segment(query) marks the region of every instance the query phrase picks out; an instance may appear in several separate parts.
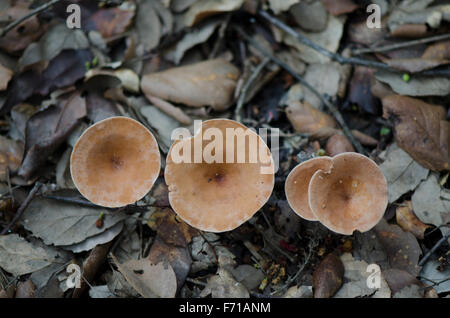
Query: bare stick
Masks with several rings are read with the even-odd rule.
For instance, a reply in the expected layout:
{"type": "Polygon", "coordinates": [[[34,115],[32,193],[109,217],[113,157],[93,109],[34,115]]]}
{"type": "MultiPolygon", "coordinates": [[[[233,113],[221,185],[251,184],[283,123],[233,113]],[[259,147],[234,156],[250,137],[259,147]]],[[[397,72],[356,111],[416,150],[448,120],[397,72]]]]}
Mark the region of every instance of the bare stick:
{"type": "Polygon", "coordinates": [[[450,33],[448,34],[444,34],[430,37],[416,40],[409,41],[383,46],[370,48],[356,49],[352,51],[353,54],[358,55],[366,53],[383,52],[385,52],[402,48],[409,47],[422,44],[439,41],[443,40],[450,39],[450,33]]]}
{"type": "Polygon", "coordinates": [[[3,30],[0,36],[0,37],[4,37],[7,33],[20,24],[31,17],[38,13],[43,11],[52,6],[62,0],[52,0],[40,6],[31,11],[27,14],[15,21],[6,26],[3,30]]]}
{"type": "Polygon", "coordinates": [[[3,229],[0,235],[5,235],[14,224],[18,221],[23,214],[25,210],[40,188],[42,183],[36,182],[34,186],[28,195],[25,200],[20,206],[13,218],[13,219],[7,227],[3,229]]]}
{"type": "MultiPolygon", "coordinates": [[[[332,60],[337,62],[341,64],[347,64],[363,66],[371,68],[380,69],[392,72],[400,73],[404,73],[404,71],[395,69],[387,64],[381,62],[373,61],[355,57],[345,57],[339,54],[330,51],[315,43],[303,35],[293,29],[280,20],[272,16],[265,11],[261,10],[257,13],[265,19],[282,30],[295,38],[303,44],[326,56],[332,60]]],[[[417,74],[428,76],[450,76],[450,69],[443,69],[439,70],[430,70],[422,72],[417,72],[417,74]]]]}
{"type": "Polygon", "coordinates": [[[270,58],[266,57],[254,70],[249,78],[241,90],[235,111],[235,117],[237,121],[241,122],[241,112],[243,105],[245,101],[247,91],[267,64],[270,62],[270,58]]]}
{"type": "Polygon", "coordinates": [[[449,238],[450,238],[450,232],[449,232],[437,242],[425,255],[419,262],[418,264],[419,266],[423,266],[435,251],[449,238]]]}
{"type": "Polygon", "coordinates": [[[319,98],[340,125],[344,133],[354,146],[357,151],[362,154],[367,155],[366,152],[359,142],[353,135],[350,130],[341,114],[335,106],[326,98],[307,82],[306,82],[302,76],[301,76],[289,66],[285,63],[276,57],[271,54],[260,45],[247,34],[239,27],[235,26],[236,31],[240,34],[253,46],[266,56],[270,58],[274,62],[286,70],[304,86],[310,90],[314,94],[319,98]]]}

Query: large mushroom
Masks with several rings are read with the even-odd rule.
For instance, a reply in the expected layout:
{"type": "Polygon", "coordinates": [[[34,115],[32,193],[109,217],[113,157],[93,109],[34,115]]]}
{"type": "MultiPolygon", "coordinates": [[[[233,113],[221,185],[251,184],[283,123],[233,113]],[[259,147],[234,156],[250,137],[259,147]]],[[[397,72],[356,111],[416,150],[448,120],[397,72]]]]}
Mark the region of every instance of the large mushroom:
{"type": "Polygon", "coordinates": [[[313,160],[309,160],[297,165],[289,174],[285,183],[285,192],[287,200],[294,212],[304,219],[312,221],[318,220],[309,207],[308,196],[308,191],[309,183],[313,175],[319,170],[328,171],[332,165],[332,157],[322,156],[324,157],[318,157],[313,160]]]}
{"type": "Polygon", "coordinates": [[[356,230],[366,232],[375,226],[383,216],[387,206],[388,198],[387,181],[376,163],[370,159],[360,154],[352,152],[347,152],[332,157],[318,157],[305,162],[297,166],[289,175],[286,182],[285,189],[288,202],[293,210],[304,219],[311,220],[317,220],[332,231],[349,236],[356,230]]]}
{"type": "Polygon", "coordinates": [[[376,225],[384,215],[388,201],[387,181],[377,164],[370,159],[360,154],[352,152],[347,152],[334,156],[332,162],[332,167],[330,171],[318,170],[311,179],[308,190],[309,205],[312,212],[323,225],[335,232],[347,235],[351,235],[355,230],[366,232],[376,225]]]}
{"type": "Polygon", "coordinates": [[[268,201],[274,186],[274,163],[269,149],[261,137],[251,130],[238,122],[226,119],[214,119],[203,122],[201,130],[192,137],[177,140],[172,145],[166,160],[165,179],[169,189],[169,199],[171,207],[185,222],[198,229],[211,232],[222,232],[234,229],[252,217],[268,201]],[[191,152],[181,163],[178,157],[181,149],[191,152]]]}
{"type": "Polygon", "coordinates": [[[147,194],[152,187],[160,172],[160,156],[157,141],[149,130],[137,121],[127,117],[111,117],[98,122],[87,129],[80,137],[73,149],[70,162],[71,175],[75,185],[83,196],[95,204],[106,207],[119,207],[134,203],[147,194]]]}

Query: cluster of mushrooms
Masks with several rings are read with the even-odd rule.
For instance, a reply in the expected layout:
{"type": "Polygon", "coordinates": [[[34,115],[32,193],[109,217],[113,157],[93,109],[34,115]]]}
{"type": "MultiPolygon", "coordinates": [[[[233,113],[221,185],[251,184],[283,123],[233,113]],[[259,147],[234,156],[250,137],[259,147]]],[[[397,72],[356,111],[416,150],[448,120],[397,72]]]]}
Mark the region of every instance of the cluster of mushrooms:
{"type": "MultiPolygon", "coordinates": [[[[200,230],[212,232],[221,232],[233,230],[248,220],[269,200],[275,184],[274,165],[269,148],[258,134],[238,122],[227,119],[214,119],[203,122],[201,131],[191,137],[174,141],[167,156],[164,177],[169,189],[169,201],[172,208],[186,223],[200,230]],[[202,149],[208,148],[209,138],[202,136],[210,127],[222,131],[222,154],[236,158],[243,153],[250,159],[251,152],[248,143],[227,149],[226,128],[236,129],[236,139],[240,133],[257,138],[259,152],[265,151],[270,159],[268,164],[260,161],[239,163],[217,163],[203,158],[186,162],[174,162],[171,154],[174,148],[192,149],[201,142],[202,149]],[[269,173],[261,173],[262,168],[269,168],[269,173]]],[[[111,208],[129,205],[143,198],[151,189],[160,173],[161,159],[157,141],[151,132],[135,119],[120,116],[105,119],[89,127],[80,137],[73,149],[70,162],[71,175],[76,187],[85,198],[97,205],[111,208]]],[[[386,179],[373,161],[363,155],[348,152],[332,157],[317,157],[300,164],[291,171],[285,183],[286,197],[292,209],[302,218],[321,222],[325,226],[335,232],[350,235],[356,230],[367,231],[377,224],[384,214],[388,199],[386,179]]],[[[194,150],[189,154],[194,158],[194,150]]]]}

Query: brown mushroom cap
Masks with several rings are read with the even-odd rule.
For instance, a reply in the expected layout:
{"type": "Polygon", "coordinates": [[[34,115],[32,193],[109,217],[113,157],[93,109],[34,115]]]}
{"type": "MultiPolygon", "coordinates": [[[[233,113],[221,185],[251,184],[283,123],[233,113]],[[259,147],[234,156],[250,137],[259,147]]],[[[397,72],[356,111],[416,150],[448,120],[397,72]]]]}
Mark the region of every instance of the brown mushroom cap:
{"type": "Polygon", "coordinates": [[[308,189],[311,178],[318,170],[328,171],[332,165],[332,157],[322,156],[324,157],[318,157],[304,162],[296,166],[289,174],[285,183],[285,192],[288,203],[295,213],[306,220],[316,221],[317,219],[309,207],[308,196],[308,189]]]}
{"type": "Polygon", "coordinates": [[[333,157],[333,165],[330,171],[319,170],[312,176],[309,186],[309,205],[313,213],[320,222],[328,228],[335,232],[347,235],[351,235],[356,230],[363,232],[368,231],[378,223],[383,216],[387,207],[388,199],[387,182],[383,174],[375,162],[368,158],[358,153],[348,152],[333,157]]]}
{"type": "Polygon", "coordinates": [[[165,179],[169,189],[169,199],[171,207],[185,222],[198,229],[211,232],[222,232],[232,230],[248,220],[266,203],[272,192],[274,185],[274,165],[269,149],[261,137],[243,125],[235,121],[226,119],[214,119],[203,122],[202,127],[202,133],[198,132],[193,137],[176,141],[172,144],[166,160],[165,179]],[[195,140],[203,139],[202,144],[202,151],[212,140],[206,140],[205,133],[210,128],[218,129],[222,134],[222,153],[230,152],[235,158],[235,163],[227,163],[225,159],[223,163],[212,162],[206,163],[203,155],[200,163],[174,162],[172,154],[176,145],[181,146],[191,147],[191,158],[193,160],[195,140]],[[270,158],[270,163],[263,163],[259,157],[255,164],[249,161],[249,141],[248,136],[244,145],[238,145],[236,136],[233,149],[227,149],[226,128],[240,129],[239,135],[246,134],[254,138],[270,158]],[[247,155],[244,163],[237,163],[237,155],[243,152],[247,155]],[[261,167],[268,167],[272,172],[268,174],[261,174],[261,167]]]}
{"type": "Polygon", "coordinates": [[[107,207],[121,207],[138,201],[151,189],[160,172],[160,155],[156,140],[150,131],[140,123],[128,117],[111,117],[98,122],[87,129],[78,140],[72,152],[70,163],[71,174],[75,185],[82,195],[95,204],[107,207]]]}

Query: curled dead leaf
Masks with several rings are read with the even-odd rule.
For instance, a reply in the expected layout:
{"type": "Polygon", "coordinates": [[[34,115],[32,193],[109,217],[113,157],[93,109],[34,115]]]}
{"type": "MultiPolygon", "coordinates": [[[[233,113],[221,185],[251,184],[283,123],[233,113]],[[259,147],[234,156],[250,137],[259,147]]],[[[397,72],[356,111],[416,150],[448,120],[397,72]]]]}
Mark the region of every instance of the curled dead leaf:
{"type": "Polygon", "coordinates": [[[168,70],[156,73],[147,74],[142,78],[141,85],[142,91],[147,95],[155,96],[161,99],[194,107],[210,106],[215,110],[219,111],[227,109],[231,104],[233,100],[233,95],[240,73],[238,68],[223,59],[215,59],[189,65],[172,68],[168,70]]]}
{"type": "Polygon", "coordinates": [[[344,266],[340,258],[334,254],[332,252],[322,260],[322,262],[318,265],[313,274],[313,278],[314,298],[329,298],[333,296],[339,289],[342,286],[344,273],[344,266]]]}
{"type": "Polygon", "coordinates": [[[446,121],[446,111],[442,106],[429,104],[417,99],[411,98],[406,96],[392,95],[383,98],[383,117],[388,118],[393,116],[395,125],[394,132],[398,145],[409,154],[415,160],[428,169],[440,171],[445,170],[450,168],[450,122],[446,121]]]}
{"type": "Polygon", "coordinates": [[[396,220],[398,225],[405,231],[411,232],[413,235],[419,239],[424,239],[424,234],[427,228],[430,228],[430,226],[423,223],[417,218],[412,209],[412,205],[411,201],[408,201],[405,206],[401,206],[397,207],[396,212],[396,220]]]}
{"type": "Polygon", "coordinates": [[[355,150],[352,144],[346,136],[342,134],[335,134],[329,138],[327,142],[326,147],[325,149],[327,154],[332,157],[341,153],[346,152],[354,152],[355,150]]]}

